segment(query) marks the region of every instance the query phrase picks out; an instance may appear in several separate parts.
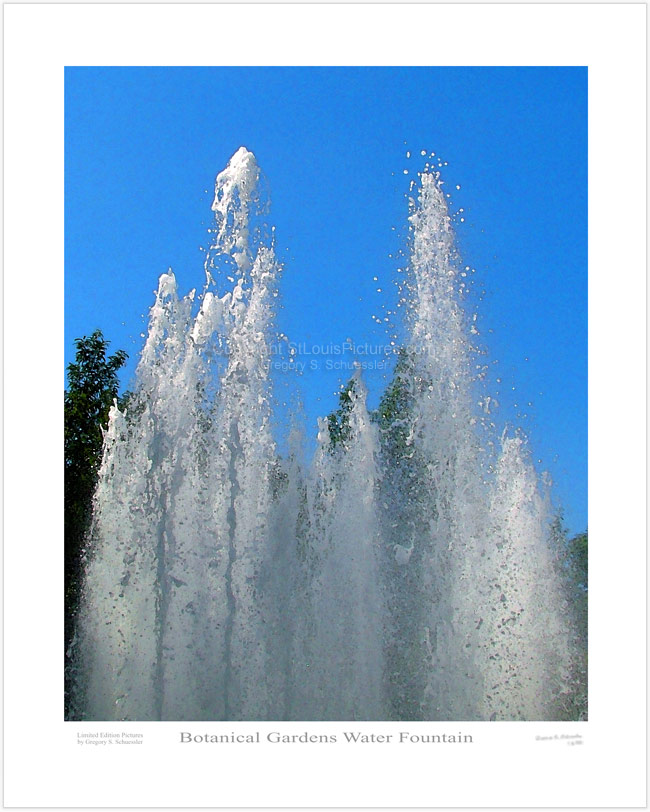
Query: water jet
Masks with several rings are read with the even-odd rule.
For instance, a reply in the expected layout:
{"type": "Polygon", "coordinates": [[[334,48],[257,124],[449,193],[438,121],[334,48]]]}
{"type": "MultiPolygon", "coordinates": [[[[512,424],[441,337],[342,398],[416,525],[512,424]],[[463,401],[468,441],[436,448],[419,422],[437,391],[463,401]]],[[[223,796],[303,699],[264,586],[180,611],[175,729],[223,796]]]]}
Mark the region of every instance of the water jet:
{"type": "Polygon", "coordinates": [[[471,362],[471,325],[458,294],[458,260],[452,224],[437,171],[423,171],[408,219],[411,230],[406,341],[379,411],[369,411],[361,364],[357,366],[340,411],[340,425],[322,419],[312,460],[280,455],[273,434],[271,367],[275,294],[281,271],[266,224],[260,170],[252,153],[241,147],[215,181],[213,242],[207,254],[204,289],[180,297],[173,272],[161,275],[131,400],[123,413],[115,405],[110,414],[85,563],[85,588],[71,660],[76,677],[75,718],[90,720],[348,720],[548,720],[562,718],[576,652],[558,552],[551,541],[549,505],[521,434],[503,435],[495,455],[478,432],[471,362]],[[216,285],[225,277],[232,280],[226,291],[216,285]]]}

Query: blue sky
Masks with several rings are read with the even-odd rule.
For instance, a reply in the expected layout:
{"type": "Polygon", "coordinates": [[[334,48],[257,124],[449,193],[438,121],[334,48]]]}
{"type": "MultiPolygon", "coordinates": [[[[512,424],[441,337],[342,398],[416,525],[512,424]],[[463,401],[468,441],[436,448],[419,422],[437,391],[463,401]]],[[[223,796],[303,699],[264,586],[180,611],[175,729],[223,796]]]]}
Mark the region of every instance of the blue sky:
{"type": "MultiPolygon", "coordinates": [[[[458,243],[465,263],[475,270],[467,307],[478,312],[478,325],[491,369],[487,388],[501,403],[494,422],[524,427],[539,469],[550,471],[570,530],[577,532],[587,527],[587,70],[581,68],[272,68],[67,68],[65,80],[65,231],[65,363],[74,358],[74,339],[100,327],[113,346],[131,354],[122,382],[133,374],[158,276],[172,266],[183,293],[204,283],[202,247],[207,245],[215,176],[241,144],[255,153],[269,183],[279,256],[285,262],[278,326],[294,341],[321,344],[346,340],[384,344],[387,332],[371,318],[390,309],[405,225],[408,182],[422,166],[421,150],[439,156],[453,211],[464,208],[457,220],[458,243]]],[[[321,368],[299,382],[312,435],[316,417],[333,409],[337,386],[349,375],[321,368]]],[[[367,375],[374,406],[384,382],[380,370],[367,375]]],[[[296,376],[284,376],[278,388],[279,398],[296,376]]]]}

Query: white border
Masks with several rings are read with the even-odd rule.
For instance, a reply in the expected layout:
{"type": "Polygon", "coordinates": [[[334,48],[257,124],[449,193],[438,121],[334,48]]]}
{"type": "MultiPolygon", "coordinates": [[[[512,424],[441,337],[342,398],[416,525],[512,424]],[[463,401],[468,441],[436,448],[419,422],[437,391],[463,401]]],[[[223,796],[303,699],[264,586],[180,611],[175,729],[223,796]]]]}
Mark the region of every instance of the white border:
{"type": "MultiPolygon", "coordinates": [[[[645,802],[645,250],[645,4],[361,4],[351,5],[5,4],[5,46],[5,472],[5,804],[9,806],[383,806],[643,806],[645,802]],[[170,723],[86,726],[61,721],[62,560],[61,371],[63,356],[63,65],[165,65],[354,65],[585,65],[589,67],[590,142],[590,579],[591,583],[590,722],[581,724],[496,723],[427,726],[473,734],[471,747],[283,745],[179,746],[176,733],[183,728],[198,733],[208,726],[170,723]],[[143,730],[145,745],[109,750],[77,745],[78,730],[124,730],[143,730]],[[585,738],[582,747],[535,740],[536,735],[577,731],[585,738]]],[[[320,723],[287,727],[295,732],[340,730],[349,726],[320,723]]],[[[395,726],[376,723],[362,727],[384,731],[395,726]]],[[[278,725],[252,725],[263,732],[278,725]]]]}

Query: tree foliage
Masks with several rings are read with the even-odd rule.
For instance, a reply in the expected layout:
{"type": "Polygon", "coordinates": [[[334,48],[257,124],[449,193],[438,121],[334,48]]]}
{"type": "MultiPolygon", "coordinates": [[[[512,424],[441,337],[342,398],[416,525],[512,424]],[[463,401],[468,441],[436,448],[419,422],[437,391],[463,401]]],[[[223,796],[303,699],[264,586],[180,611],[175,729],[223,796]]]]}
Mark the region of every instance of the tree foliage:
{"type": "Polygon", "coordinates": [[[383,450],[392,463],[412,456],[412,448],[409,448],[413,425],[413,408],[418,387],[414,361],[411,353],[405,348],[400,348],[392,380],[382,395],[377,409],[371,417],[379,425],[383,450]]]}
{"type": "Polygon", "coordinates": [[[586,720],[588,716],[588,537],[588,531],[570,536],[563,522],[562,512],[559,511],[552,522],[551,529],[551,539],[557,553],[558,574],[563,585],[572,639],[573,654],[570,672],[568,676],[568,688],[563,694],[563,718],[567,720],[586,720]]]}
{"type": "Polygon", "coordinates": [[[88,529],[92,513],[92,500],[102,455],[103,431],[107,425],[109,410],[115,399],[123,408],[128,392],[122,399],[118,398],[119,381],[117,373],[127,359],[126,351],[119,350],[107,358],[109,343],[98,329],[90,335],[76,340],[76,360],[67,367],[68,387],[64,395],[64,465],[65,576],[66,652],[70,645],[81,588],[81,565],[85,535],[88,529]]]}
{"type": "MultiPolygon", "coordinates": [[[[382,437],[382,444],[387,444],[398,457],[407,450],[411,426],[410,421],[414,399],[415,383],[415,374],[413,357],[402,347],[399,351],[392,381],[384,391],[377,409],[369,413],[370,419],[379,426],[382,437]]],[[[327,419],[331,448],[343,445],[351,438],[350,417],[358,379],[353,376],[339,392],[339,408],[328,415],[327,419]]]]}
{"type": "Polygon", "coordinates": [[[586,594],[588,590],[588,533],[586,531],[573,537],[568,544],[568,557],[572,578],[577,589],[582,591],[586,594]]]}
{"type": "Polygon", "coordinates": [[[346,442],[350,439],[351,432],[350,423],[350,416],[353,405],[353,400],[356,384],[356,378],[352,378],[348,382],[341,390],[339,394],[339,407],[336,411],[329,414],[327,420],[330,442],[330,449],[333,450],[340,444],[344,447],[346,442]]]}
{"type": "MultiPolygon", "coordinates": [[[[118,395],[119,383],[117,372],[125,364],[127,353],[120,349],[111,357],[105,358],[109,343],[98,329],[90,336],[75,340],[77,349],[75,362],[68,365],[68,388],[65,394],[65,449],[66,505],[70,510],[66,517],[80,517],[88,508],[88,495],[92,495],[101,458],[103,438],[102,429],[107,426],[109,409],[118,395]]],[[[84,525],[83,521],[75,520],[73,526],[84,525]]]]}

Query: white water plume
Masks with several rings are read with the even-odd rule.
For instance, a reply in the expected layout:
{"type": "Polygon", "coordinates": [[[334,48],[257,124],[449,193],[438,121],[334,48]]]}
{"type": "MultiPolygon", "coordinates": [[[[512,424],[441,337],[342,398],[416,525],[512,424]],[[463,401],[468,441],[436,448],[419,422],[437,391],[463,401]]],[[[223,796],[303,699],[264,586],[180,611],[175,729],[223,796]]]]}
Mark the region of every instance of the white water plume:
{"type": "Polygon", "coordinates": [[[452,225],[438,175],[424,171],[410,214],[411,244],[408,340],[378,412],[368,412],[366,389],[358,371],[343,394],[338,414],[321,420],[317,449],[310,463],[303,458],[299,429],[293,429],[284,458],[275,446],[269,365],[280,268],[261,219],[265,211],[259,167],[252,153],[241,147],[216,179],[214,204],[215,224],[203,291],[180,298],[173,271],[161,276],[132,396],[124,413],[111,409],[85,564],[85,587],[73,655],[76,678],[75,717],[93,720],[209,720],[554,719],[568,692],[572,658],[570,618],[556,554],[549,537],[549,509],[521,437],[504,437],[500,457],[494,460],[478,434],[467,318],[458,296],[457,259],[452,225]],[[232,287],[219,296],[216,279],[223,270],[232,287]]]}

